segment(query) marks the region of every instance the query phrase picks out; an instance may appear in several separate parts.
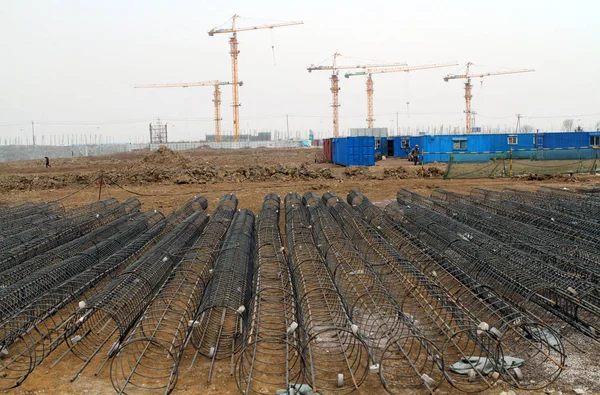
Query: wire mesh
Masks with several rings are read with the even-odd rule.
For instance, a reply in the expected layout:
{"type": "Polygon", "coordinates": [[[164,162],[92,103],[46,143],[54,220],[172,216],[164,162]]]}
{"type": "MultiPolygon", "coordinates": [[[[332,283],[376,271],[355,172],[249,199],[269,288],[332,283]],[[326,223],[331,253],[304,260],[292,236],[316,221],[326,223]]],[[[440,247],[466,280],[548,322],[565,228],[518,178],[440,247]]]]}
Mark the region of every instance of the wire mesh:
{"type": "Polygon", "coordinates": [[[485,285],[497,290],[519,307],[528,310],[547,323],[552,323],[558,331],[566,322],[584,333],[595,338],[600,318],[596,302],[597,296],[596,287],[592,284],[574,280],[572,276],[551,267],[529,255],[488,237],[472,228],[413,203],[408,206],[392,202],[385,210],[397,219],[405,219],[417,229],[413,231],[427,243],[450,257],[461,266],[463,270],[470,273],[485,285]]]}
{"type": "Polygon", "coordinates": [[[359,335],[358,329],[349,316],[346,306],[334,283],[332,275],[318,249],[312,233],[308,212],[298,195],[290,192],[285,198],[286,222],[286,237],[289,254],[289,264],[298,305],[298,317],[302,335],[303,355],[306,362],[306,378],[315,392],[324,393],[336,392],[347,393],[357,390],[367,377],[369,366],[368,348],[359,335]]]}
{"type": "Polygon", "coordinates": [[[84,303],[71,317],[65,336],[70,352],[85,362],[72,379],[76,379],[94,357],[112,341],[101,369],[108,358],[112,357],[120,346],[126,335],[180,260],[199,236],[207,222],[209,216],[204,212],[195,212],[176,227],[140,259],[130,265],[97,294],[84,303]]]}
{"type": "Polygon", "coordinates": [[[179,365],[187,338],[193,326],[193,317],[199,305],[207,283],[210,277],[225,234],[237,209],[237,198],[233,195],[224,195],[201,235],[175,269],[170,279],[161,288],[152,302],[146,309],[135,328],[124,342],[111,364],[111,379],[114,389],[121,394],[129,387],[139,390],[161,390],[168,394],[176,387],[179,365]]]}
{"type": "Polygon", "coordinates": [[[290,273],[285,254],[279,226],[281,201],[278,195],[270,194],[265,197],[256,225],[257,244],[254,261],[253,287],[254,291],[249,310],[249,323],[246,344],[239,356],[236,364],[235,377],[238,388],[243,394],[268,392],[273,393],[280,389],[289,389],[302,382],[303,365],[295,297],[290,273]]]}
{"type": "Polygon", "coordinates": [[[563,345],[557,334],[545,325],[509,304],[490,288],[484,286],[446,258],[438,254],[388,217],[365,196],[358,191],[353,191],[348,194],[348,203],[383,236],[389,241],[392,246],[423,273],[428,275],[430,279],[448,295],[454,303],[459,305],[475,318],[475,322],[484,323],[499,337],[504,354],[524,360],[524,367],[521,367],[523,377],[527,378],[535,376],[535,380],[517,380],[514,374],[508,375],[503,371],[506,381],[518,388],[537,389],[545,387],[557,379],[563,369],[566,356],[563,345]],[[532,333],[540,333],[545,334],[533,340],[532,333]]]}
{"type": "Polygon", "coordinates": [[[426,339],[413,318],[403,312],[398,302],[394,298],[368,262],[364,260],[316,194],[309,192],[303,196],[303,203],[308,209],[316,241],[333,275],[335,285],[344,299],[351,317],[371,353],[373,360],[380,364],[380,376],[387,391],[391,393],[407,388],[432,392],[440,385],[443,380],[441,367],[443,363],[440,350],[430,341],[426,339]],[[419,358],[425,358],[420,364],[419,358]]]}
{"type": "Polygon", "coordinates": [[[255,238],[254,231],[254,214],[248,210],[240,210],[235,215],[227,233],[213,271],[212,277],[207,286],[199,308],[191,324],[192,328],[190,338],[192,345],[197,349],[196,356],[200,353],[211,360],[208,376],[209,382],[211,378],[215,360],[220,359],[231,358],[231,374],[233,374],[234,355],[242,347],[248,315],[247,309],[252,290],[253,255],[255,238]]]}

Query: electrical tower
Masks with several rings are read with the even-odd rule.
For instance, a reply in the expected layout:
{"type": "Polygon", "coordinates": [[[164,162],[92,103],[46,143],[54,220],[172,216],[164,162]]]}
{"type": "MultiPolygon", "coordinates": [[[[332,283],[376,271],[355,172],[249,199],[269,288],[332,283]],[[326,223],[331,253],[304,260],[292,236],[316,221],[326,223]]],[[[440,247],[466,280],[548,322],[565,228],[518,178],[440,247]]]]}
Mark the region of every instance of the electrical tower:
{"type": "Polygon", "coordinates": [[[150,144],[163,144],[168,142],[167,131],[167,123],[164,124],[158,119],[156,124],[149,123],[150,139],[150,144]]]}

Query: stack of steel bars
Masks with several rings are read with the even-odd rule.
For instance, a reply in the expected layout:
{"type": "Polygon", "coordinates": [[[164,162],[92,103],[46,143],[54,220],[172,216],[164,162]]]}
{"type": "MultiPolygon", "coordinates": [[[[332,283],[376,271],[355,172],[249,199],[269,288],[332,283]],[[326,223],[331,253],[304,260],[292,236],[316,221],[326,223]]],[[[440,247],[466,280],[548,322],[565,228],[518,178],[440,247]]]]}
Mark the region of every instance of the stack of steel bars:
{"type": "Polygon", "coordinates": [[[286,259],[279,226],[280,214],[280,199],[278,195],[269,194],[265,198],[256,223],[256,246],[253,282],[253,295],[249,311],[249,324],[246,344],[238,358],[235,374],[237,386],[243,394],[268,392],[273,393],[279,389],[290,389],[302,383],[303,363],[301,356],[301,350],[296,303],[290,271],[286,259]]]}
{"type": "Polygon", "coordinates": [[[152,302],[146,309],[137,324],[120,349],[111,364],[111,379],[114,389],[121,394],[128,388],[152,390],[162,390],[169,394],[176,386],[180,362],[188,336],[193,326],[193,318],[210,277],[225,234],[237,209],[237,198],[233,195],[225,195],[216,208],[202,234],[177,266],[168,280],[161,288],[152,302]]]}
{"type": "Polygon", "coordinates": [[[298,302],[298,315],[302,332],[303,355],[306,362],[306,378],[316,393],[327,393],[337,391],[341,393],[349,393],[358,388],[367,377],[369,366],[369,357],[367,347],[360,337],[357,326],[353,323],[346,306],[333,281],[333,276],[320,253],[312,234],[311,226],[307,210],[303,205],[300,197],[294,193],[289,193],[285,199],[286,221],[286,237],[290,257],[289,263],[298,302]]]}

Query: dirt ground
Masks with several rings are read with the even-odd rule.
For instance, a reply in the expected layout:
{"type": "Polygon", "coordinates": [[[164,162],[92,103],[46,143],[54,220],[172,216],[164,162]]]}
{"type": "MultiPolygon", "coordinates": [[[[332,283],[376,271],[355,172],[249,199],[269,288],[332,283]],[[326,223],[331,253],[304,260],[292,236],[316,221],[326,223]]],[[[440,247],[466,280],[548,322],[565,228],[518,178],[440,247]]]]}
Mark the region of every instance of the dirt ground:
{"type": "MultiPolygon", "coordinates": [[[[393,200],[399,188],[407,188],[428,196],[435,187],[467,194],[474,186],[497,190],[506,187],[533,190],[543,185],[572,188],[591,187],[599,182],[597,176],[549,177],[543,180],[513,179],[442,179],[444,165],[426,165],[422,175],[420,166],[414,166],[405,160],[389,158],[368,169],[345,168],[325,163],[315,163],[321,152],[317,149],[281,149],[225,150],[198,149],[181,153],[164,150],[152,153],[142,151],[110,156],[51,160],[51,168],[45,169],[43,161],[0,163],[0,201],[13,205],[18,203],[60,200],[68,208],[80,206],[100,198],[114,197],[121,201],[136,196],[141,202],[144,210],[157,209],[169,214],[194,195],[202,195],[209,200],[209,213],[214,208],[223,194],[232,192],[239,198],[239,208],[247,208],[258,214],[265,194],[274,192],[282,196],[291,191],[302,194],[310,190],[320,194],[331,190],[344,198],[350,190],[359,189],[374,202],[393,200]]],[[[94,375],[99,365],[92,364],[74,383],[68,382],[81,362],[70,354],[54,368],[49,367],[64,351],[64,345],[46,359],[20,387],[5,393],[12,394],[36,394],[49,393],[72,394],[100,394],[113,393],[107,368],[94,375]]],[[[584,339],[577,338],[575,343],[589,352],[583,353],[568,344],[567,349],[573,352],[567,360],[568,369],[558,381],[545,390],[572,394],[574,388],[585,388],[588,394],[600,392],[600,347],[584,339]]],[[[193,353],[186,350],[181,366],[175,394],[239,394],[234,379],[229,374],[229,361],[219,361],[211,383],[206,381],[209,363],[199,358],[192,370],[187,370],[193,353]]],[[[383,394],[384,390],[376,376],[372,374],[356,394],[383,394]]],[[[511,391],[510,387],[500,384],[497,389],[485,392],[491,394],[511,391]]],[[[449,386],[443,385],[437,393],[455,393],[449,386]]],[[[545,391],[531,391],[541,394],[545,391]]]]}

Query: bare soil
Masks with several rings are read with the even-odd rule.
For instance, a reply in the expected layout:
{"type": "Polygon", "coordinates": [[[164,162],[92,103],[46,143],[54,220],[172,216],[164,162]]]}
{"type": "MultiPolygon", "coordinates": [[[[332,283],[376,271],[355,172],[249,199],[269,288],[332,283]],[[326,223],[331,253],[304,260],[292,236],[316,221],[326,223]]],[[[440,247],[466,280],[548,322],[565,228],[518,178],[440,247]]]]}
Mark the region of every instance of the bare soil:
{"type": "MultiPolygon", "coordinates": [[[[146,151],[96,157],[51,160],[52,168],[46,169],[42,160],[4,163],[0,163],[0,203],[15,204],[26,202],[52,201],[60,199],[66,208],[78,207],[104,197],[114,197],[121,200],[136,196],[141,202],[144,210],[157,209],[169,213],[182,205],[194,195],[204,195],[209,201],[209,213],[224,193],[233,193],[239,198],[239,208],[247,208],[258,214],[265,194],[273,192],[282,196],[291,191],[302,194],[310,190],[320,194],[331,190],[343,198],[353,189],[361,190],[374,202],[392,201],[400,188],[407,188],[428,196],[435,187],[467,194],[474,187],[501,189],[505,187],[533,190],[543,185],[573,188],[594,186],[599,179],[592,176],[557,176],[539,180],[524,177],[517,179],[462,179],[442,180],[444,165],[426,165],[423,170],[404,159],[389,158],[370,168],[347,168],[325,163],[315,163],[321,150],[309,149],[263,149],[223,150],[201,149],[179,152],[162,149],[151,153],[146,151]]],[[[0,394],[105,394],[114,392],[110,383],[109,369],[105,367],[97,376],[93,375],[99,365],[94,362],[73,384],[69,381],[81,363],[74,355],[68,355],[54,368],[49,367],[64,351],[64,345],[49,356],[20,387],[0,394]]],[[[546,390],[555,393],[574,393],[573,388],[585,388],[589,394],[600,393],[600,347],[583,337],[575,335],[574,343],[587,351],[584,353],[569,345],[568,370],[546,390]]],[[[209,362],[200,357],[192,369],[187,369],[194,353],[188,349],[180,366],[179,379],[174,394],[239,394],[234,378],[229,373],[229,360],[219,361],[211,382],[207,382],[209,362]]],[[[385,394],[377,376],[371,375],[356,394],[385,394]]],[[[500,383],[497,388],[484,393],[495,394],[512,389],[500,383]]],[[[455,393],[446,383],[436,393],[442,394],[455,393]]],[[[544,391],[530,391],[540,394],[544,391]]]]}

